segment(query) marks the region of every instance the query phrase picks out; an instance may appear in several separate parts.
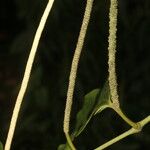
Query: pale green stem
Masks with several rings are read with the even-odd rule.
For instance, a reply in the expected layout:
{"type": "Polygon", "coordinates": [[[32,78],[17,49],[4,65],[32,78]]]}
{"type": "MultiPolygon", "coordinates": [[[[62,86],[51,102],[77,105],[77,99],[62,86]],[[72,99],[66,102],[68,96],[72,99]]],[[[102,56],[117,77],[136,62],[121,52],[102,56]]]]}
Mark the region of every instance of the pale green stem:
{"type": "Polygon", "coordinates": [[[87,0],[86,8],[85,11],[83,20],[79,35],[75,51],[73,58],[70,74],[69,80],[69,84],[67,94],[66,105],[65,109],[64,122],[64,131],[67,135],[69,133],[70,117],[71,110],[73,101],[73,96],[75,84],[76,77],[78,66],[79,61],[82,49],[83,46],[86,33],[89,22],[92,9],[93,4],[93,0],[87,0]]]}
{"type": "Polygon", "coordinates": [[[66,138],[69,146],[70,146],[71,150],[76,150],[76,149],[73,144],[72,141],[72,140],[69,134],[67,133],[65,133],[66,138]]]}
{"type": "Polygon", "coordinates": [[[110,20],[109,23],[109,31],[108,44],[109,42],[108,51],[108,64],[109,80],[109,84],[110,88],[111,98],[113,102],[116,106],[117,107],[119,108],[119,97],[117,91],[117,80],[115,66],[115,62],[116,46],[116,40],[117,24],[117,16],[118,12],[117,7],[117,0],[112,0],[110,1],[110,5],[109,20],[110,20]]]}
{"type": "Polygon", "coordinates": [[[40,38],[46,22],[48,16],[53,4],[54,0],[49,0],[45,10],[42,17],[39,25],[35,35],[32,47],[30,53],[25,70],[22,82],[21,87],[19,91],[13,112],[12,116],[8,133],[4,150],[10,150],[11,145],[15,129],[19,112],[20,110],[24,95],[26,91],[28,83],[30,77],[31,71],[35,56],[39,42],[40,38]]]}
{"type": "Polygon", "coordinates": [[[130,135],[140,132],[144,126],[150,122],[150,116],[147,117],[139,122],[138,123],[140,124],[141,128],[139,129],[132,128],[129,130],[120,135],[115,138],[114,138],[111,140],[102,145],[95,149],[96,150],[102,150],[117,142],[130,135]]]}
{"type": "Polygon", "coordinates": [[[136,129],[140,129],[141,128],[139,124],[139,123],[134,122],[127,117],[122,111],[120,108],[116,108],[116,106],[112,106],[115,104],[112,104],[111,108],[116,112],[117,112],[117,113],[125,122],[131,126],[136,129]]]}

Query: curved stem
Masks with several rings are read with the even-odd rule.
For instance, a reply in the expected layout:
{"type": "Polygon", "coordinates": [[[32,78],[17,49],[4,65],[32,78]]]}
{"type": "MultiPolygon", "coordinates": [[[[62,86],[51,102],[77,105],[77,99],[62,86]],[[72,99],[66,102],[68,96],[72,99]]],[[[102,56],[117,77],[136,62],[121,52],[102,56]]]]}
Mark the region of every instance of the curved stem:
{"type": "Polygon", "coordinates": [[[69,84],[67,94],[66,105],[65,109],[64,122],[64,130],[65,134],[68,134],[69,132],[70,116],[73,100],[73,96],[75,84],[76,77],[78,66],[79,61],[82,49],[84,42],[87,29],[89,22],[92,9],[93,3],[94,0],[87,0],[86,8],[85,11],[83,20],[81,28],[78,39],[75,51],[72,62],[71,71],[70,70],[69,84]]]}
{"type": "Polygon", "coordinates": [[[76,150],[76,149],[72,142],[71,138],[68,133],[65,134],[69,147],[70,145],[71,150],[76,150]]]}
{"type": "Polygon", "coordinates": [[[20,110],[24,95],[26,91],[30,76],[33,63],[37,49],[41,35],[43,30],[48,16],[53,4],[54,0],[49,0],[49,1],[44,12],[39,25],[35,35],[32,47],[30,53],[25,70],[22,82],[21,87],[19,91],[13,112],[13,114],[11,120],[9,129],[6,141],[5,148],[3,149],[7,150],[10,150],[11,145],[15,129],[18,116],[20,110]]]}
{"type": "Polygon", "coordinates": [[[102,145],[95,149],[96,150],[102,150],[117,142],[130,135],[140,132],[144,126],[150,122],[150,116],[147,117],[139,122],[138,121],[139,125],[140,123],[141,129],[138,129],[132,128],[120,135],[115,138],[114,138],[111,140],[102,145]]]}
{"type": "Polygon", "coordinates": [[[131,126],[136,129],[140,129],[141,127],[139,123],[134,122],[127,117],[122,111],[120,108],[110,107],[125,121],[125,122],[131,126]]]}

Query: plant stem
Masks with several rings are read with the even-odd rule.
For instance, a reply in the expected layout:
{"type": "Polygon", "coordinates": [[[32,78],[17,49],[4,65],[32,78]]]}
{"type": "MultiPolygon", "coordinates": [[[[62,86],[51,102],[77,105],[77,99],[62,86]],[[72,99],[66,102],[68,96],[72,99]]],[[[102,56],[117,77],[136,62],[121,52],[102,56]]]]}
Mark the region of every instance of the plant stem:
{"type": "Polygon", "coordinates": [[[136,123],[131,120],[124,114],[120,108],[118,108],[112,107],[123,120],[135,129],[137,129],[137,130],[141,128],[141,127],[139,123],[136,123]]]}
{"type": "Polygon", "coordinates": [[[68,143],[71,149],[72,150],[76,150],[76,149],[72,142],[70,135],[67,133],[65,135],[68,143]]]}
{"type": "Polygon", "coordinates": [[[30,76],[32,67],[34,60],[37,49],[41,35],[43,30],[48,16],[53,4],[54,0],[49,0],[45,10],[41,19],[40,23],[36,32],[32,46],[25,70],[23,78],[21,85],[21,87],[19,91],[15,105],[12,116],[8,133],[4,150],[10,150],[11,145],[15,129],[19,113],[23,99],[24,95],[26,91],[30,76]]]}
{"type": "Polygon", "coordinates": [[[139,125],[140,123],[141,129],[138,129],[132,128],[120,135],[115,138],[114,138],[111,140],[102,145],[95,149],[96,150],[102,150],[117,142],[130,135],[140,132],[144,126],[150,122],[150,116],[147,117],[139,122],[138,121],[139,125]]]}
{"type": "Polygon", "coordinates": [[[89,22],[92,9],[93,3],[94,0],[87,0],[86,8],[85,10],[84,17],[82,23],[82,24],[79,35],[76,47],[72,62],[70,74],[69,80],[69,84],[67,94],[66,104],[64,118],[64,134],[69,133],[70,117],[71,110],[73,101],[73,96],[75,84],[76,77],[78,66],[79,61],[82,49],[84,42],[87,29],[89,22]]]}

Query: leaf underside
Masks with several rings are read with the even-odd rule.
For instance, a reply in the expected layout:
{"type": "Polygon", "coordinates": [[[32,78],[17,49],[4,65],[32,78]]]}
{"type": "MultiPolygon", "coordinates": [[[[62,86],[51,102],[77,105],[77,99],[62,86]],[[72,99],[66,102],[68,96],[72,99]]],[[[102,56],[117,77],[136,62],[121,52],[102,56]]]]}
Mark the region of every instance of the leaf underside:
{"type": "Polygon", "coordinates": [[[59,150],[71,150],[71,149],[68,144],[63,144],[59,145],[60,146],[56,149],[59,150]]]}
{"type": "MultiPolygon", "coordinates": [[[[109,107],[111,107],[110,106],[112,102],[110,97],[110,93],[108,81],[107,81],[102,89],[103,90],[97,89],[95,89],[90,92],[89,93],[85,95],[83,105],[81,109],[77,114],[75,128],[71,136],[73,139],[77,137],[85,128],[93,116],[97,114],[103,112],[101,111],[109,107]]],[[[70,150],[70,146],[69,148],[68,144],[63,144],[59,146],[58,150],[70,150]]]]}
{"type": "Polygon", "coordinates": [[[89,122],[92,117],[97,114],[101,112],[106,108],[108,108],[110,106],[111,102],[109,90],[109,87],[108,82],[106,82],[102,90],[98,89],[95,89],[90,92],[89,93],[85,95],[84,100],[83,106],[81,110],[79,111],[77,115],[75,129],[73,133],[73,137],[77,137],[84,129],[89,122]]]}

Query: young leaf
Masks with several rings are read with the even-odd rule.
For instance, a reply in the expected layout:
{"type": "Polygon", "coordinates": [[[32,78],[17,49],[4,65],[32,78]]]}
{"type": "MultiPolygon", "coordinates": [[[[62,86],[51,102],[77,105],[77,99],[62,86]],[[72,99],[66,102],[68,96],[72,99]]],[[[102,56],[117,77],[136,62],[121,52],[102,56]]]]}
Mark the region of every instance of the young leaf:
{"type": "MultiPolygon", "coordinates": [[[[99,113],[103,110],[109,107],[111,107],[112,102],[110,97],[110,93],[108,81],[107,81],[102,89],[103,90],[97,89],[95,89],[90,92],[89,93],[85,95],[84,99],[83,106],[79,112],[78,112],[76,120],[75,129],[71,136],[72,136],[72,140],[73,139],[79,135],[85,128],[88,123],[93,116],[99,113]]],[[[71,150],[68,144],[61,144],[58,148],[58,150],[71,150]]]]}
{"type": "Polygon", "coordinates": [[[76,137],[82,132],[88,123],[91,118],[94,114],[93,112],[96,100],[96,98],[99,94],[100,90],[99,89],[95,89],[93,90],[85,96],[83,105],[82,109],[78,112],[77,116],[76,121],[75,129],[73,133],[73,136],[76,137]]]}
{"type": "Polygon", "coordinates": [[[0,150],[3,150],[3,146],[1,142],[0,143],[0,150]]]}
{"type": "Polygon", "coordinates": [[[110,107],[111,102],[110,98],[109,87],[108,82],[106,82],[102,90],[98,89],[95,89],[90,92],[85,96],[83,105],[82,109],[78,112],[76,122],[75,129],[72,135],[73,137],[77,137],[84,129],[92,117],[98,113],[99,113],[103,110],[108,107],[110,107]]]}
{"type": "Polygon", "coordinates": [[[59,145],[60,146],[56,149],[59,150],[71,150],[71,149],[68,144],[63,144],[59,145]]]}
{"type": "Polygon", "coordinates": [[[112,103],[110,95],[110,90],[109,85],[107,80],[102,90],[98,101],[95,109],[95,115],[99,113],[103,110],[108,107],[110,107],[110,106],[112,103]]]}

